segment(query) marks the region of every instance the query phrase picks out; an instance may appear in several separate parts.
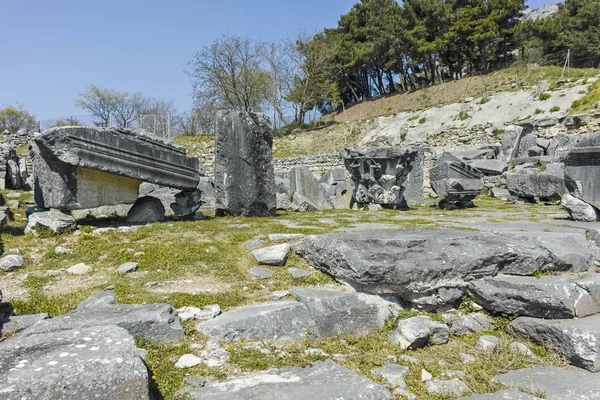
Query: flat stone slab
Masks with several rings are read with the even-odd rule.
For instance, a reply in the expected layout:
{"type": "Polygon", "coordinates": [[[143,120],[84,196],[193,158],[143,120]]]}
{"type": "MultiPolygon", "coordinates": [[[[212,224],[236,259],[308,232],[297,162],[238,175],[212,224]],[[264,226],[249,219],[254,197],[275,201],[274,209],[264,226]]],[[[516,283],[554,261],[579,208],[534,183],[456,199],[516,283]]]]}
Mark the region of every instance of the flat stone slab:
{"type": "Polygon", "coordinates": [[[184,190],[195,190],[199,182],[200,172],[198,158],[186,158],[185,149],[126,129],[89,127],[61,127],[46,130],[32,141],[33,166],[36,172],[35,177],[36,186],[35,195],[36,203],[43,208],[54,208],[65,210],[91,208],[107,205],[133,203],[137,199],[139,185],[143,181],[184,190]]]}
{"type": "Polygon", "coordinates": [[[182,339],[186,336],[180,324],[173,307],[167,304],[116,304],[113,291],[103,291],[91,296],[78,305],[75,310],[65,315],[41,321],[24,331],[21,335],[36,335],[48,333],[58,333],[68,330],[79,330],[91,327],[113,325],[126,329],[129,333],[137,339],[145,339],[160,342],[164,342],[182,339]]]}
{"type": "Polygon", "coordinates": [[[212,400],[222,400],[225,395],[228,400],[246,400],[250,399],[271,400],[380,400],[393,400],[394,398],[386,388],[343,367],[331,360],[315,362],[310,366],[303,368],[294,367],[255,373],[246,376],[231,378],[219,383],[210,383],[201,388],[187,389],[193,399],[212,400]]]}
{"type": "Polygon", "coordinates": [[[50,314],[46,313],[38,313],[38,314],[15,316],[10,316],[5,319],[0,318],[0,336],[19,332],[43,320],[51,318],[50,314]]]}
{"type": "Polygon", "coordinates": [[[0,400],[27,399],[47,399],[114,400],[119,399],[150,400],[148,384],[149,380],[147,369],[139,354],[132,336],[124,329],[114,326],[97,326],[80,329],[31,335],[18,335],[0,343],[0,400]]]}
{"type": "Polygon", "coordinates": [[[509,389],[505,390],[491,394],[487,394],[475,395],[467,397],[461,397],[457,400],[541,400],[542,398],[531,395],[523,392],[517,389],[509,389]]]}
{"type": "Polygon", "coordinates": [[[267,247],[254,250],[251,253],[255,258],[260,265],[264,265],[281,266],[285,265],[286,260],[291,247],[288,243],[281,244],[267,247]]]}
{"type": "Polygon", "coordinates": [[[562,355],[572,364],[586,369],[592,372],[600,372],[600,314],[584,318],[568,320],[548,320],[526,317],[520,317],[511,322],[508,329],[519,336],[523,336],[539,343],[543,342],[550,343],[555,350],[562,355]]]}
{"type": "Polygon", "coordinates": [[[257,338],[277,340],[299,340],[307,337],[306,332],[313,337],[317,332],[316,324],[310,315],[308,308],[302,303],[294,301],[278,301],[255,304],[241,307],[228,311],[213,319],[197,324],[196,329],[203,334],[213,337],[230,340],[241,339],[252,339],[257,338]]]}
{"type": "Polygon", "coordinates": [[[546,400],[596,400],[600,399],[600,375],[589,372],[575,367],[563,368],[547,366],[541,366],[511,371],[493,378],[494,381],[509,387],[518,388],[529,392],[534,391],[538,393],[544,393],[546,400]]]}
{"type": "Polygon", "coordinates": [[[272,277],[272,273],[270,270],[263,268],[257,267],[253,267],[248,270],[248,273],[254,277],[261,279],[267,279],[271,277],[272,277]]]}
{"type": "Polygon", "coordinates": [[[379,297],[362,293],[348,293],[336,290],[320,288],[295,288],[290,291],[299,301],[307,306],[311,315],[317,326],[319,336],[326,337],[350,335],[357,336],[367,335],[383,327],[387,319],[392,316],[390,305],[379,297]]]}
{"type": "MultiPolygon", "coordinates": [[[[512,234],[498,234],[451,229],[416,229],[398,230],[373,230],[367,234],[363,232],[337,233],[308,236],[296,244],[295,249],[298,254],[307,260],[316,268],[352,286],[358,291],[374,294],[392,294],[415,306],[435,308],[440,305],[454,303],[463,295],[469,281],[496,276],[499,272],[522,275],[532,275],[539,270],[580,270],[589,266],[578,264],[582,260],[592,260],[593,250],[586,244],[576,248],[581,253],[572,259],[565,257],[566,248],[558,242],[558,236],[552,236],[552,243],[546,243],[547,233],[531,233],[527,236],[512,234]],[[576,261],[576,265],[569,262],[576,261]]],[[[585,242],[584,232],[578,234],[585,242]]]]}
{"type": "MultiPolygon", "coordinates": [[[[578,284],[577,276],[543,276],[539,278],[507,276],[482,279],[470,283],[469,290],[476,302],[487,310],[501,314],[526,316],[540,318],[566,318],[583,317],[600,313],[600,302],[596,301],[590,292],[578,284]]],[[[600,293],[600,274],[591,283],[589,279],[584,280],[600,293]]]]}

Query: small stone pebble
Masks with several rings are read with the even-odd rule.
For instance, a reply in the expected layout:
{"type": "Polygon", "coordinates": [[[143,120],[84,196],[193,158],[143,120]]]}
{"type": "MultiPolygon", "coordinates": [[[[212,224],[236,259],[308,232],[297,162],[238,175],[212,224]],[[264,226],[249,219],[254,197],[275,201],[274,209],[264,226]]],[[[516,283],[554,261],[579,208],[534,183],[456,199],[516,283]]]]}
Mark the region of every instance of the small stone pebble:
{"type": "Polygon", "coordinates": [[[487,351],[491,351],[495,349],[500,343],[500,339],[494,336],[481,336],[478,340],[475,346],[478,350],[487,351]]]}
{"type": "Polygon", "coordinates": [[[429,372],[424,369],[422,369],[421,372],[421,379],[424,383],[425,382],[429,381],[433,379],[433,377],[429,372]]]}
{"type": "Polygon", "coordinates": [[[202,359],[192,354],[187,354],[182,356],[181,356],[175,365],[175,367],[181,369],[186,368],[190,368],[198,365],[202,363],[202,359]]]}
{"type": "Polygon", "coordinates": [[[55,253],[60,254],[67,254],[72,252],[72,250],[64,247],[62,246],[57,246],[55,249],[55,253]]]}
{"type": "Polygon", "coordinates": [[[120,265],[116,272],[122,275],[134,272],[138,269],[138,263],[134,262],[127,262],[120,265]]]}
{"type": "Polygon", "coordinates": [[[290,294],[290,291],[288,290],[282,290],[280,291],[276,291],[272,293],[271,292],[270,299],[272,301],[278,301],[282,299],[290,294]]]}
{"type": "Polygon", "coordinates": [[[71,274],[78,275],[84,275],[91,272],[93,268],[83,263],[79,263],[67,269],[66,271],[71,274]]]}

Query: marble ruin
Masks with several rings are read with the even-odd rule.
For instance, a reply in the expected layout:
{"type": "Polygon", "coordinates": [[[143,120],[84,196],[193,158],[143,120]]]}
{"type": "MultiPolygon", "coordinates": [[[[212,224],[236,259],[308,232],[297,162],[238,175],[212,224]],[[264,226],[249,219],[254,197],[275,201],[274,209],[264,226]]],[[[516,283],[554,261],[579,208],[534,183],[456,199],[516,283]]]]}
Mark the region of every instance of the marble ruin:
{"type": "Polygon", "coordinates": [[[276,211],[276,201],[275,178],[272,156],[273,133],[269,119],[263,114],[233,111],[229,112],[221,111],[216,115],[215,140],[215,165],[216,215],[255,216],[274,216],[276,211]]]}
{"type": "Polygon", "coordinates": [[[413,168],[413,164],[419,155],[419,150],[411,148],[370,148],[358,149],[342,149],[340,153],[344,159],[346,167],[350,173],[354,184],[354,200],[359,208],[371,204],[375,204],[394,209],[406,207],[406,201],[404,197],[405,186],[403,186],[413,168]]]}
{"type": "Polygon", "coordinates": [[[481,178],[481,172],[475,168],[468,165],[449,153],[443,153],[440,157],[437,163],[430,171],[430,180],[432,188],[439,197],[440,201],[439,206],[442,208],[462,208],[469,207],[474,199],[479,195],[484,188],[483,182],[481,178]]]}
{"type": "Polygon", "coordinates": [[[188,158],[182,148],[142,135],[130,130],[114,128],[62,127],[48,130],[34,139],[31,146],[35,176],[35,201],[41,207],[62,210],[74,210],[126,203],[134,203],[138,200],[139,187],[142,182],[148,182],[189,192],[194,192],[198,186],[200,175],[198,160],[194,158],[188,158]]]}

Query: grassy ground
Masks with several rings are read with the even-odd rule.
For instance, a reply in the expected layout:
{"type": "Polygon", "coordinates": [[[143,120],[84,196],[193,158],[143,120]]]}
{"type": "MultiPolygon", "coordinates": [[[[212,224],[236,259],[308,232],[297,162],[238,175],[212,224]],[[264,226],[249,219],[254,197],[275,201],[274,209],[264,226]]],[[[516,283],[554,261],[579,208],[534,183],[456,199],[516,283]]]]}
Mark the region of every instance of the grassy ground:
{"type": "MultiPolygon", "coordinates": [[[[250,240],[265,239],[269,233],[296,233],[313,234],[345,229],[454,227],[473,230],[473,219],[490,223],[517,221],[535,221],[553,216],[566,217],[566,213],[555,205],[516,206],[483,197],[476,201],[477,209],[446,211],[430,207],[418,207],[406,212],[388,211],[327,211],[298,214],[283,212],[272,218],[214,218],[207,210],[208,220],[173,220],[148,225],[135,232],[114,231],[94,233],[95,228],[118,225],[118,220],[90,220],[82,223],[77,234],[25,236],[25,203],[32,195],[22,192],[20,209],[15,210],[15,217],[1,233],[5,249],[18,248],[26,260],[24,266],[17,271],[0,276],[5,301],[10,301],[18,314],[45,312],[58,315],[68,312],[87,296],[109,285],[114,285],[118,301],[124,303],[168,302],[177,308],[185,305],[199,307],[216,303],[224,309],[267,300],[270,292],[297,286],[337,285],[331,278],[313,269],[293,254],[285,267],[268,267],[273,273],[272,279],[256,280],[246,272],[256,263],[245,246],[250,240]],[[71,276],[65,273],[48,277],[45,271],[64,269],[81,262],[91,265],[93,273],[83,276],[71,276]],[[129,261],[139,262],[139,271],[126,276],[114,273],[120,264],[129,261]],[[292,278],[286,267],[312,270],[314,274],[304,278],[292,278]],[[160,287],[147,287],[147,283],[168,280],[181,282],[160,287]],[[56,254],[54,248],[59,245],[73,250],[68,254],[56,254]]],[[[185,324],[188,337],[185,341],[164,345],[145,342],[138,344],[149,351],[147,361],[154,374],[154,380],[167,400],[183,399],[180,389],[184,387],[184,376],[208,376],[212,379],[222,379],[229,375],[286,366],[303,366],[320,359],[332,358],[353,371],[382,383],[382,378],[370,373],[372,369],[394,359],[404,354],[386,341],[387,333],[395,326],[393,322],[379,332],[363,338],[346,337],[310,341],[249,343],[244,341],[224,344],[231,356],[230,362],[221,368],[196,367],[182,371],[173,367],[180,355],[196,351],[207,339],[196,332],[192,324],[185,324]],[[309,348],[322,349],[327,355],[306,354],[309,348]]],[[[505,371],[538,364],[560,365],[562,361],[545,348],[529,345],[536,355],[535,359],[510,352],[507,346],[511,340],[502,332],[507,320],[498,319],[492,334],[503,336],[504,344],[490,356],[485,356],[473,348],[479,334],[462,338],[453,337],[448,345],[430,347],[409,353],[420,361],[412,367],[408,380],[409,389],[420,399],[433,400],[452,398],[427,394],[420,379],[421,367],[438,377],[444,369],[463,371],[467,375],[463,379],[474,394],[499,389],[489,378],[505,371]],[[475,363],[465,365],[460,362],[459,351],[478,356],[475,363]]],[[[400,318],[417,315],[407,311],[400,318]]]]}

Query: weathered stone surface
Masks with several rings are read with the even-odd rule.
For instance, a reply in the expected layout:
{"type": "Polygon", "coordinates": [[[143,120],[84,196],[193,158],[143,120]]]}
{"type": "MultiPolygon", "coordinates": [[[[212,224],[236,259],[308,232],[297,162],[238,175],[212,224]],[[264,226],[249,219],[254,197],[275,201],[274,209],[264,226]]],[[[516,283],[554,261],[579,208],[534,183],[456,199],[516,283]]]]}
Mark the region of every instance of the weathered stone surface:
{"type": "Polygon", "coordinates": [[[529,174],[507,173],[507,187],[511,195],[523,198],[532,198],[557,199],[561,198],[565,191],[565,181],[560,177],[554,175],[544,174],[529,174]]]}
{"type": "MultiPolygon", "coordinates": [[[[541,318],[569,318],[580,317],[600,313],[600,303],[597,303],[588,291],[578,285],[576,280],[569,276],[544,276],[539,278],[527,277],[501,277],[487,278],[471,282],[469,290],[477,303],[489,311],[502,314],[527,316],[541,318]]],[[[600,286],[600,279],[597,279],[599,288],[600,286]]]]}
{"type": "Polygon", "coordinates": [[[318,207],[308,199],[299,193],[298,192],[294,192],[292,197],[291,210],[299,212],[314,211],[318,210],[318,207]]]}
{"type": "Polygon", "coordinates": [[[79,263],[74,265],[67,269],[65,270],[69,273],[75,275],[84,275],[89,273],[93,271],[92,267],[87,265],[83,263],[79,263]]]}
{"type": "Polygon", "coordinates": [[[523,336],[539,343],[550,343],[557,352],[562,355],[572,364],[586,369],[592,372],[600,372],[600,314],[584,318],[569,320],[548,320],[526,317],[517,318],[509,326],[509,330],[520,336],[523,336]]]}
{"type": "Polygon", "coordinates": [[[329,170],[323,174],[319,180],[320,183],[324,183],[328,185],[336,185],[347,180],[347,171],[343,168],[337,167],[329,170]]]}
{"type": "Polygon", "coordinates": [[[449,380],[434,379],[430,381],[426,382],[426,388],[428,392],[436,394],[449,395],[459,395],[471,391],[466,384],[460,380],[456,378],[453,379],[449,380]]]}
{"type": "Polygon", "coordinates": [[[134,272],[138,269],[138,263],[136,262],[127,262],[120,265],[117,270],[117,273],[122,274],[122,275],[134,272]]]}
{"type": "Polygon", "coordinates": [[[481,172],[465,163],[458,158],[449,153],[443,153],[434,167],[430,171],[430,180],[431,186],[442,202],[465,202],[472,201],[484,188],[484,184],[481,178],[481,172]]]}
{"type": "Polygon", "coordinates": [[[248,270],[249,274],[256,278],[263,279],[267,279],[272,277],[272,273],[270,270],[263,268],[257,267],[253,267],[248,270]]]}
{"type": "Polygon", "coordinates": [[[506,386],[517,388],[527,391],[533,391],[544,394],[546,400],[596,400],[600,399],[600,380],[598,374],[594,374],[578,368],[570,367],[565,369],[558,367],[544,366],[540,366],[511,371],[505,374],[494,377],[493,380],[506,386]]]}
{"type": "Polygon", "coordinates": [[[523,127],[514,125],[507,126],[503,134],[501,146],[501,157],[503,161],[508,162],[512,160],[512,158],[517,156],[519,147],[520,141],[523,135],[523,127]]]}
{"type": "Polygon", "coordinates": [[[238,216],[274,216],[276,211],[276,197],[275,180],[272,156],[273,133],[269,120],[264,114],[240,112],[235,111],[229,112],[222,111],[217,114],[215,132],[215,167],[216,209],[217,215],[230,214],[238,216]]]}
{"type": "MultiPolygon", "coordinates": [[[[413,168],[413,164],[423,160],[423,150],[419,148],[403,148],[393,147],[385,148],[368,148],[342,149],[340,153],[355,185],[353,196],[356,202],[365,205],[370,203],[384,205],[396,208],[403,207],[406,202],[404,196],[405,187],[403,186],[413,168]]],[[[418,181],[418,177],[416,174],[413,180],[418,181]]]]}
{"type": "Polygon", "coordinates": [[[510,389],[490,394],[475,395],[467,397],[461,397],[457,400],[541,400],[542,398],[531,395],[523,392],[516,389],[510,389]]]}
{"type": "MultiPolygon", "coordinates": [[[[574,267],[564,255],[569,249],[563,249],[556,243],[552,246],[544,242],[549,232],[532,232],[528,238],[515,234],[497,235],[489,233],[446,229],[415,229],[411,230],[385,230],[373,231],[367,236],[361,232],[324,234],[308,236],[296,244],[295,250],[316,268],[354,287],[359,291],[375,294],[392,294],[419,307],[432,307],[457,301],[463,294],[468,281],[494,276],[500,272],[515,274],[532,274],[537,270],[555,269],[566,270],[574,267]]],[[[576,251],[582,253],[580,257],[591,260],[592,249],[577,247],[576,251]]],[[[569,235],[563,235],[563,242],[569,235]]]]}
{"type": "Polygon", "coordinates": [[[597,208],[600,208],[600,186],[597,184],[600,179],[600,132],[590,134],[581,136],[578,141],[573,147],[569,149],[565,157],[565,182],[568,192],[573,196],[597,208]]]}
{"type": "Polygon", "coordinates": [[[85,300],[73,311],[65,315],[41,321],[24,331],[22,335],[56,334],[68,330],[81,330],[89,327],[115,325],[125,329],[137,339],[144,339],[162,342],[181,339],[185,336],[172,306],[165,304],[116,304],[113,291],[104,291],[91,296],[85,300]]]}
{"type": "Polygon", "coordinates": [[[330,360],[316,362],[309,367],[301,368],[296,367],[264,371],[241,377],[234,377],[218,383],[210,383],[201,388],[187,389],[193,399],[212,400],[222,400],[225,392],[228,400],[246,400],[250,399],[273,400],[329,400],[333,399],[344,400],[394,400],[388,390],[368,379],[358,375],[330,360]]]}
{"type": "Polygon", "coordinates": [[[331,289],[311,288],[304,289],[296,288],[291,290],[292,294],[299,299],[299,301],[307,306],[311,316],[315,322],[320,336],[326,337],[350,335],[357,336],[367,335],[383,327],[387,319],[392,316],[390,306],[383,300],[377,296],[368,295],[363,293],[347,293],[331,289]]]}
{"type": "Polygon", "coordinates": [[[290,294],[290,291],[288,290],[282,290],[278,291],[275,291],[270,294],[269,300],[272,301],[279,301],[284,298],[290,294]]]}
{"type": "Polygon", "coordinates": [[[287,243],[282,244],[266,247],[254,250],[251,253],[259,264],[264,265],[280,266],[285,265],[291,246],[287,243]]]}
{"type": "Polygon", "coordinates": [[[319,181],[310,171],[307,167],[300,166],[292,168],[289,174],[290,178],[290,191],[299,194],[305,198],[318,209],[331,209],[332,207],[328,194],[319,181]]]}
{"type": "Polygon", "coordinates": [[[0,400],[27,399],[50,399],[113,400],[118,399],[147,400],[151,398],[148,385],[149,379],[147,369],[139,355],[132,336],[124,329],[113,326],[82,327],[76,330],[66,330],[44,334],[20,335],[0,343],[0,400]]]}
{"type": "Polygon", "coordinates": [[[498,337],[494,336],[492,336],[486,335],[488,336],[483,336],[479,337],[476,343],[475,348],[482,351],[490,352],[497,348],[500,345],[501,341],[498,337]]]}
{"type": "Polygon", "coordinates": [[[409,349],[413,350],[424,347],[428,344],[443,344],[448,342],[449,334],[449,328],[444,324],[434,321],[429,316],[418,316],[399,321],[397,326],[393,331],[388,334],[388,340],[394,345],[398,346],[403,350],[409,349]]]}
{"type": "Polygon", "coordinates": [[[290,200],[290,197],[288,193],[276,193],[276,208],[279,210],[289,210],[292,208],[292,204],[290,200]]]}
{"type": "Polygon", "coordinates": [[[307,332],[311,335],[315,334],[317,329],[314,321],[311,317],[308,309],[304,304],[294,301],[279,301],[256,304],[242,307],[228,311],[213,319],[197,324],[197,330],[206,335],[229,340],[240,339],[251,339],[255,338],[285,340],[296,340],[305,338],[307,332]]]}
{"type": "Polygon", "coordinates": [[[491,188],[489,192],[490,197],[504,199],[506,200],[510,198],[510,194],[508,190],[503,188],[491,188]]]}
{"type": "Polygon", "coordinates": [[[221,314],[220,306],[216,304],[213,305],[207,305],[202,309],[195,307],[184,306],[176,310],[176,312],[181,321],[188,321],[192,319],[199,320],[203,320],[212,319],[221,314]]]}
{"type": "Polygon", "coordinates": [[[0,271],[9,272],[19,268],[23,265],[24,261],[23,257],[19,255],[8,255],[0,258],[0,271]]]}
{"type": "Polygon", "coordinates": [[[193,190],[197,187],[200,174],[198,160],[194,158],[187,158],[183,149],[125,129],[80,127],[63,127],[46,130],[42,135],[37,136],[32,143],[33,164],[35,172],[35,194],[36,202],[40,207],[66,210],[88,208],[125,203],[133,203],[137,199],[139,184],[144,181],[185,190],[193,190]]]}
{"type": "Polygon", "coordinates": [[[519,144],[518,157],[523,157],[540,156],[544,152],[539,148],[538,148],[536,143],[537,141],[537,135],[533,134],[534,133],[529,133],[522,137],[519,144]],[[535,153],[530,153],[533,149],[535,153]]]}
{"type": "Polygon", "coordinates": [[[457,318],[452,323],[450,331],[453,334],[461,336],[482,331],[491,328],[491,321],[488,317],[481,313],[475,313],[473,314],[457,318]]]}
{"type": "Polygon", "coordinates": [[[42,320],[46,319],[51,318],[50,314],[46,313],[40,313],[38,314],[27,315],[17,316],[8,316],[7,318],[0,318],[0,336],[15,333],[23,330],[33,325],[42,320]]]}
{"type": "Polygon", "coordinates": [[[312,274],[314,272],[310,271],[301,269],[293,268],[288,268],[288,272],[292,275],[293,278],[300,278],[308,276],[312,274]]]}
{"type": "Polygon", "coordinates": [[[307,235],[301,234],[269,234],[268,236],[270,241],[273,242],[283,242],[296,241],[306,236],[307,235]]]}
{"type": "Polygon", "coordinates": [[[566,192],[562,197],[561,201],[561,205],[566,209],[573,220],[577,221],[594,222],[599,219],[598,210],[591,205],[573,196],[566,192]]]}
{"type": "Polygon", "coordinates": [[[76,223],[73,217],[70,215],[57,210],[51,210],[49,211],[38,212],[31,214],[28,218],[28,222],[24,232],[27,233],[34,231],[49,230],[55,233],[61,233],[73,231],[76,227],[76,223]]]}
{"type": "Polygon", "coordinates": [[[127,221],[131,223],[145,223],[162,221],[165,217],[165,209],[161,201],[157,198],[149,196],[138,198],[127,214],[127,221]]]}
{"type": "Polygon", "coordinates": [[[475,168],[485,174],[492,175],[500,175],[505,172],[508,168],[507,163],[501,160],[488,159],[482,160],[476,160],[470,163],[469,165],[475,168]]]}
{"type": "Polygon", "coordinates": [[[354,183],[351,181],[344,181],[336,185],[336,190],[334,198],[332,200],[332,204],[335,209],[347,209],[351,208],[352,203],[353,199],[354,183]]]}
{"type": "Polygon", "coordinates": [[[403,396],[411,400],[415,400],[417,397],[409,392],[406,384],[405,379],[409,371],[409,367],[397,364],[386,364],[381,367],[374,369],[370,372],[373,374],[382,376],[385,380],[388,386],[395,388],[393,394],[403,396]]]}
{"type": "Polygon", "coordinates": [[[181,369],[190,368],[198,365],[202,363],[202,359],[192,354],[186,354],[182,356],[181,356],[175,365],[176,368],[181,369]]]}

